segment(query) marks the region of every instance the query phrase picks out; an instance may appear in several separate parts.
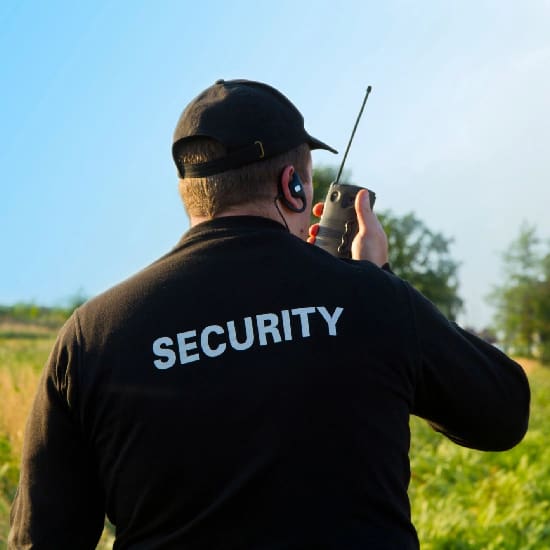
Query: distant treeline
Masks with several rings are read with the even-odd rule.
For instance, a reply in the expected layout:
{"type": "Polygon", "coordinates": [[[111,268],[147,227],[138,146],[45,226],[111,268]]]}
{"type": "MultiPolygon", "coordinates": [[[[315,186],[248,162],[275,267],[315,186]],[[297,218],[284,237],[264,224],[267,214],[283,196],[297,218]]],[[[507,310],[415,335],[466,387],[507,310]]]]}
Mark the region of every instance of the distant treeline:
{"type": "Polygon", "coordinates": [[[31,303],[18,303],[11,306],[0,306],[0,323],[18,323],[44,326],[50,328],[56,328],[62,325],[72,312],[72,309],[63,307],[47,307],[41,306],[31,303]]]}
{"type": "Polygon", "coordinates": [[[38,305],[33,302],[21,302],[10,306],[0,305],[0,323],[17,323],[42,326],[49,328],[59,328],[68,318],[76,308],[86,301],[85,297],[79,294],[71,298],[65,306],[56,306],[50,307],[38,305]]]}

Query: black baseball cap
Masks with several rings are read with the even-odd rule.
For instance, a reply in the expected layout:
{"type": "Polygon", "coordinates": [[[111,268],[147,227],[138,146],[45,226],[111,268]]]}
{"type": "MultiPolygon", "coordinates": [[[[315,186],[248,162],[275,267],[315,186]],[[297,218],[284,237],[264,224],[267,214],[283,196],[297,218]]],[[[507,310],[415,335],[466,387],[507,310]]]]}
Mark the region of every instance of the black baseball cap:
{"type": "Polygon", "coordinates": [[[203,177],[216,174],[281,154],[290,150],[303,143],[307,143],[311,149],[323,149],[336,153],[335,149],[310,135],[305,129],[303,116],[287,97],[273,87],[263,83],[247,80],[226,80],[220,79],[196,97],[185,109],[180,117],[174,133],[172,152],[180,177],[203,177]],[[227,155],[211,161],[194,164],[183,163],[178,157],[178,149],[180,144],[198,137],[212,138],[226,147],[227,155]]]}

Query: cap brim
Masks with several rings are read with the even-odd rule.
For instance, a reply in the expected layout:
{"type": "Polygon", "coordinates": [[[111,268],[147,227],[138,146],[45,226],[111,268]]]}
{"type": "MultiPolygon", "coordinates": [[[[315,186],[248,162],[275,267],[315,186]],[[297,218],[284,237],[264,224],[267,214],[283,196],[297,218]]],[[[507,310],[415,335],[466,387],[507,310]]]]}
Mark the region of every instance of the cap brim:
{"type": "Polygon", "coordinates": [[[322,149],[327,150],[333,153],[338,154],[338,151],[321,141],[309,135],[309,139],[308,143],[310,147],[310,149],[314,150],[315,149],[322,149]]]}

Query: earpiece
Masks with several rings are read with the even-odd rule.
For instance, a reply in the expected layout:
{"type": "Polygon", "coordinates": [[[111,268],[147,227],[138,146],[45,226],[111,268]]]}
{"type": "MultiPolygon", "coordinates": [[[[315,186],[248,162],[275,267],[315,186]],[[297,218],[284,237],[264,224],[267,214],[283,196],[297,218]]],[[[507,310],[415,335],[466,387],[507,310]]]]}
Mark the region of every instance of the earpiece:
{"type": "Polygon", "coordinates": [[[302,202],[302,206],[298,208],[288,201],[283,194],[282,185],[279,181],[279,194],[278,198],[284,205],[286,207],[293,212],[300,213],[304,211],[306,207],[306,198],[304,188],[302,183],[296,171],[295,171],[289,184],[289,189],[290,195],[294,198],[299,198],[302,202]]]}

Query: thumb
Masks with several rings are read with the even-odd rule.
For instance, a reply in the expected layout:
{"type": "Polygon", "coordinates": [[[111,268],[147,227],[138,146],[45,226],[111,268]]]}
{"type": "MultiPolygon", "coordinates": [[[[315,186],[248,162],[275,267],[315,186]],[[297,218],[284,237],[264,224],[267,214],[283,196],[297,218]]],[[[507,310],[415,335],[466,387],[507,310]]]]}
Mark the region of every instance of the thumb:
{"type": "Polygon", "coordinates": [[[364,236],[367,232],[367,218],[371,210],[370,206],[369,193],[367,189],[361,189],[356,196],[354,205],[357,216],[358,224],[358,233],[364,236]]]}
{"type": "Polygon", "coordinates": [[[320,203],[317,203],[313,206],[312,211],[313,215],[317,217],[321,217],[324,209],[324,203],[322,202],[318,202],[320,203]]]}

